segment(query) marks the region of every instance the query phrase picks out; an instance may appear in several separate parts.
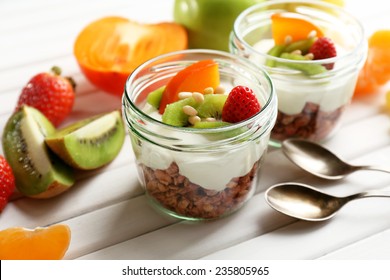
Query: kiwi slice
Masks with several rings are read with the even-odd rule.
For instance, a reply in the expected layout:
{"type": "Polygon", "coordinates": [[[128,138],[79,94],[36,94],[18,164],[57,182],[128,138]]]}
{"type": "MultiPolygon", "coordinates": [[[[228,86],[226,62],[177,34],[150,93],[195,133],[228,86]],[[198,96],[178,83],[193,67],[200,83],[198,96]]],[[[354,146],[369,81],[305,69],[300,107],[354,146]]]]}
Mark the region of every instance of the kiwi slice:
{"type": "Polygon", "coordinates": [[[3,149],[7,160],[11,166],[14,173],[17,187],[20,192],[25,195],[38,198],[48,198],[59,194],[70,188],[74,183],[73,169],[65,164],[54,154],[49,150],[45,144],[45,137],[52,135],[55,131],[54,127],[44,115],[34,108],[27,106],[23,106],[20,110],[14,113],[9,119],[3,132],[2,141],[3,149]]]}
{"type": "MultiPolygon", "coordinates": [[[[283,53],[286,46],[284,45],[275,45],[269,50],[267,54],[276,57],[278,57],[283,53]]],[[[265,65],[271,67],[275,67],[277,62],[271,59],[267,59],[265,63],[265,65]]]]}
{"type": "Polygon", "coordinates": [[[283,62],[278,62],[277,65],[279,66],[283,66],[294,69],[302,71],[305,74],[310,76],[319,74],[323,73],[327,71],[325,67],[321,65],[317,64],[311,64],[299,63],[299,61],[303,61],[308,59],[303,56],[298,54],[287,53],[283,53],[280,57],[286,59],[292,60],[296,60],[298,62],[287,62],[289,63],[283,62]]]}
{"type": "Polygon", "coordinates": [[[310,48],[313,44],[317,38],[315,37],[311,37],[306,39],[296,41],[291,43],[286,46],[283,52],[289,53],[294,51],[299,50],[304,54],[308,53],[308,52],[310,48]]]}
{"type": "Polygon", "coordinates": [[[164,112],[162,116],[162,119],[163,123],[170,124],[168,125],[183,127],[188,125],[189,124],[188,119],[188,115],[186,115],[183,111],[183,107],[187,105],[191,106],[195,108],[197,105],[197,103],[193,97],[189,97],[169,104],[166,107],[164,112]]]}
{"type": "Polygon", "coordinates": [[[159,108],[162,96],[163,93],[165,89],[165,86],[163,86],[149,93],[147,97],[147,102],[155,108],[157,109],[159,108]]]}
{"type": "Polygon", "coordinates": [[[119,111],[114,111],[106,114],[96,116],[76,122],[60,130],[46,138],[46,143],[50,148],[54,152],[68,164],[78,169],[87,170],[95,169],[104,166],[113,160],[120,151],[124,142],[125,134],[124,124],[119,111]]]}
{"type": "Polygon", "coordinates": [[[204,95],[204,102],[198,105],[196,108],[198,112],[198,116],[202,118],[209,118],[209,117],[217,119],[221,119],[222,114],[222,110],[228,96],[229,95],[223,94],[207,94],[209,95],[204,95]]]}
{"type": "Polygon", "coordinates": [[[230,123],[221,121],[199,121],[201,122],[196,122],[193,126],[194,128],[203,129],[216,128],[230,125],[230,123]]]}

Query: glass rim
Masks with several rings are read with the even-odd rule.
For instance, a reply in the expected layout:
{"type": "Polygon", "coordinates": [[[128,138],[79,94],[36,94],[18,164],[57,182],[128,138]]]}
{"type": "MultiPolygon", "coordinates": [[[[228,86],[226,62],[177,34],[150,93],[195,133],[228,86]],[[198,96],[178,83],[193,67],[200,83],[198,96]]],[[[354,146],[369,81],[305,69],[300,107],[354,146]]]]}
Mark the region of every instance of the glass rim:
{"type": "Polygon", "coordinates": [[[356,53],[361,50],[365,50],[367,46],[365,35],[365,30],[361,22],[354,16],[344,9],[334,4],[329,3],[321,1],[314,2],[309,0],[275,0],[271,1],[267,1],[260,3],[254,5],[242,11],[236,19],[233,25],[233,29],[231,33],[231,37],[230,44],[231,44],[232,39],[237,38],[241,44],[252,51],[256,54],[272,60],[288,63],[298,62],[295,60],[277,57],[268,54],[257,50],[244,39],[242,35],[237,32],[239,25],[244,19],[247,16],[255,11],[268,6],[285,3],[301,3],[319,6],[326,8],[329,8],[343,14],[353,21],[356,25],[361,33],[361,37],[359,41],[356,45],[353,50],[337,56],[330,58],[314,60],[300,60],[299,63],[306,64],[330,64],[339,61],[348,59],[350,57],[354,57],[356,53]]]}
{"type": "MultiPolygon", "coordinates": [[[[276,94],[274,84],[268,72],[261,66],[256,65],[252,62],[242,57],[223,51],[204,49],[185,49],[187,50],[175,51],[160,55],[146,61],[138,66],[128,77],[126,81],[122,98],[122,105],[123,109],[130,107],[141,118],[151,123],[163,126],[171,130],[181,132],[203,134],[230,131],[242,127],[243,127],[262,119],[263,116],[269,114],[271,109],[271,104],[276,98],[276,94]],[[251,69],[255,69],[260,72],[267,82],[269,86],[269,95],[266,101],[262,106],[260,111],[251,117],[243,121],[225,126],[210,128],[179,127],[164,123],[150,116],[135,104],[129,95],[129,90],[130,84],[134,81],[136,76],[146,67],[158,61],[162,61],[167,58],[176,56],[181,54],[196,55],[196,54],[215,55],[222,59],[227,58],[239,61],[251,69]]],[[[175,61],[181,61],[179,59],[175,61]]]]}

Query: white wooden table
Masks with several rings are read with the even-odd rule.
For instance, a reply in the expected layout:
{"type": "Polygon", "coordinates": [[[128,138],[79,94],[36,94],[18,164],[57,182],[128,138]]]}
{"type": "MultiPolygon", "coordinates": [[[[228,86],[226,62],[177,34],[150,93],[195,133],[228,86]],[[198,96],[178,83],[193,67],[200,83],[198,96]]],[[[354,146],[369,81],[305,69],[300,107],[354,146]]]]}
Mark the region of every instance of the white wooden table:
{"type": "MultiPolygon", "coordinates": [[[[65,258],[70,259],[303,259],[390,259],[390,199],[372,198],[349,203],[331,221],[319,223],[301,222],[278,213],[268,206],[264,199],[264,190],[273,184],[288,181],[309,183],[335,194],[347,194],[364,190],[390,186],[390,174],[370,171],[362,171],[337,182],[323,181],[305,173],[288,161],[279,150],[269,150],[261,175],[262,180],[257,193],[243,209],[230,217],[209,223],[191,224],[162,216],[154,211],[147,203],[137,179],[136,169],[128,136],[121,153],[110,165],[99,171],[80,174],[78,183],[68,192],[53,199],[37,200],[22,198],[12,201],[0,216],[0,230],[13,226],[34,227],[60,223],[69,225],[72,232],[71,244],[65,258]]],[[[68,122],[98,113],[120,108],[121,100],[100,91],[90,84],[81,73],[72,54],[74,41],[79,31],[90,22],[100,17],[111,15],[119,15],[143,22],[157,22],[172,19],[173,1],[145,0],[140,1],[128,0],[66,0],[0,0],[0,128],[1,132],[14,107],[21,89],[34,74],[48,70],[54,65],[62,67],[64,74],[73,76],[78,85],[74,112],[68,122]]],[[[324,145],[355,164],[381,164],[390,166],[390,112],[384,109],[384,94],[390,87],[386,85],[377,95],[354,101],[344,115],[342,130],[324,145]]],[[[346,8],[360,18],[366,27],[367,35],[379,28],[389,28],[390,3],[380,0],[370,0],[370,9],[367,1],[346,0],[346,8]]]]}

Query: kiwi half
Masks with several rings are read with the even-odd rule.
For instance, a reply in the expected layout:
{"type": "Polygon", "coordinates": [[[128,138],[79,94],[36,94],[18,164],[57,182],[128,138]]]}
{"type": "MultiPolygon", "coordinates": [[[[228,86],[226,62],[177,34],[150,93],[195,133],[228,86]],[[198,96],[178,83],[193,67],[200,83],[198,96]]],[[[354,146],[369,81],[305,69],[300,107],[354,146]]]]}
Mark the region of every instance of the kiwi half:
{"type": "Polygon", "coordinates": [[[82,120],[61,129],[46,138],[46,143],[50,148],[55,153],[67,163],[77,169],[88,170],[99,168],[111,162],[119,153],[124,142],[125,134],[124,124],[121,115],[119,111],[112,112],[82,120]]]}
{"type": "Polygon", "coordinates": [[[2,143],[5,156],[13,170],[15,177],[17,189],[24,195],[39,198],[48,198],[59,194],[70,188],[74,183],[73,169],[65,164],[54,154],[49,150],[45,144],[45,137],[49,136],[55,132],[55,128],[46,117],[34,108],[27,106],[23,106],[20,110],[14,113],[9,119],[5,127],[2,138],[2,143]]]}

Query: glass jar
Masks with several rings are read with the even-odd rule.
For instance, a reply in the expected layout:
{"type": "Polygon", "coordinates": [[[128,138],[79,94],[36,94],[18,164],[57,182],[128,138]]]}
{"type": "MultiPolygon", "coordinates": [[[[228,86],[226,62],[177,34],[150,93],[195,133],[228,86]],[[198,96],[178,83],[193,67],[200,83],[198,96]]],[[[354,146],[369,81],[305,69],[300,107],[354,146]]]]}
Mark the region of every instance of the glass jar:
{"type": "Polygon", "coordinates": [[[353,96],[358,74],[365,61],[367,52],[367,45],[362,25],[353,17],[337,6],[322,2],[285,0],[277,1],[268,1],[251,7],[240,14],[236,20],[230,40],[230,47],[231,53],[246,57],[256,64],[264,66],[274,83],[278,100],[278,115],[276,123],[271,135],[271,144],[279,147],[282,140],[289,138],[300,138],[320,142],[326,139],[336,132],[343,112],[353,96]],[[271,15],[281,12],[287,12],[297,14],[306,18],[317,26],[324,32],[324,36],[331,38],[337,48],[337,56],[332,58],[316,60],[295,60],[273,56],[268,54],[274,43],[271,26],[271,15]],[[318,74],[308,74],[298,69],[302,67],[322,66],[333,65],[333,69],[327,70],[318,74]]]}
{"type": "Polygon", "coordinates": [[[258,172],[267,149],[271,130],[275,123],[277,112],[277,101],[272,83],[267,73],[247,60],[225,52],[208,50],[187,50],[159,56],[143,64],[130,75],[127,81],[123,98],[123,113],[129,132],[138,170],[139,179],[151,204],[167,214],[187,220],[208,220],[225,216],[239,209],[254,194],[258,179],[258,172]],[[223,127],[202,129],[189,127],[178,127],[169,125],[143,111],[148,93],[166,84],[178,72],[198,60],[212,59],[217,62],[220,74],[220,84],[229,92],[235,85],[245,85],[253,90],[261,105],[261,111],[247,120],[223,127]]]}

